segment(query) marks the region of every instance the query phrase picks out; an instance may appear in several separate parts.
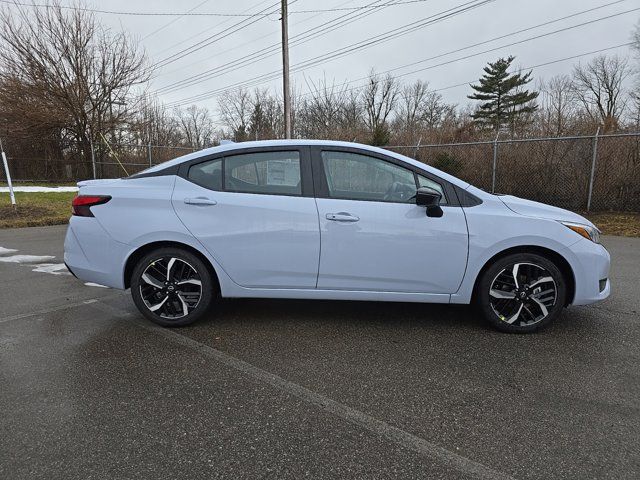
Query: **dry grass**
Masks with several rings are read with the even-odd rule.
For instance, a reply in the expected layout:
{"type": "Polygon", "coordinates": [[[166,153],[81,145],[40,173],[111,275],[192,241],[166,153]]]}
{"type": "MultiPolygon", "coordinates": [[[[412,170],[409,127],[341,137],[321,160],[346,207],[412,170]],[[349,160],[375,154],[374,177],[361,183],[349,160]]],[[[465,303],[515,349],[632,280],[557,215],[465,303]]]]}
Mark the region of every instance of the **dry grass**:
{"type": "Polygon", "coordinates": [[[16,198],[17,208],[14,212],[8,193],[0,193],[0,228],[14,228],[36,226],[55,225],[67,223],[71,214],[71,202],[76,193],[72,192],[48,193],[34,193],[16,192],[16,198]]]}
{"type": "MultiPolygon", "coordinates": [[[[16,192],[16,198],[18,206],[16,213],[12,208],[8,193],[0,193],[0,228],[12,228],[63,224],[67,223],[71,213],[71,200],[76,194],[72,192],[50,193],[30,193],[16,192]]],[[[624,212],[599,212],[585,213],[581,213],[595,223],[605,235],[615,235],[633,237],[640,237],[640,213],[624,212]]]]}
{"type": "Polygon", "coordinates": [[[612,235],[632,237],[640,237],[640,213],[628,212],[592,212],[582,214],[594,223],[602,231],[604,235],[612,235]]]}

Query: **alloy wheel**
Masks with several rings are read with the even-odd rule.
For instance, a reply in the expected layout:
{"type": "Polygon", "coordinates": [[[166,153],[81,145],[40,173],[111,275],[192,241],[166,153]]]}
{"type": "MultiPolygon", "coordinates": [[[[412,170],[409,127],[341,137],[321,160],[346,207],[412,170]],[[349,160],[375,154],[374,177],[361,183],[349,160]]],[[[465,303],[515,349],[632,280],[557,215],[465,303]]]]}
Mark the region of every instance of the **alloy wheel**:
{"type": "Polygon", "coordinates": [[[500,271],[491,284],[489,294],[491,307],[500,320],[511,325],[520,326],[529,326],[540,322],[548,316],[550,311],[556,303],[558,295],[557,285],[552,275],[543,267],[533,263],[520,262],[509,265],[500,271]]]}
{"type": "Polygon", "coordinates": [[[194,267],[182,259],[175,257],[162,257],[151,262],[145,269],[140,278],[140,294],[147,308],[152,312],[165,319],[172,320],[183,318],[197,307],[202,296],[202,284],[200,276],[194,267]]]}

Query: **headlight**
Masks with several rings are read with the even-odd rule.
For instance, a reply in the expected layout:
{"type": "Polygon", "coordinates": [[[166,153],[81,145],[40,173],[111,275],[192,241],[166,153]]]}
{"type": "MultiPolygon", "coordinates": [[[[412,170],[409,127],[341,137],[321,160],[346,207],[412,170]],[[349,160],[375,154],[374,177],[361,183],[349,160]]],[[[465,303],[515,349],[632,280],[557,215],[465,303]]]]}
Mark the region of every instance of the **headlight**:
{"type": "Polygon", "coordinates": [[[598,244],[600,243],[600,231],[595,227],[569,222],[559,222],[580,235],[598,244]]]}

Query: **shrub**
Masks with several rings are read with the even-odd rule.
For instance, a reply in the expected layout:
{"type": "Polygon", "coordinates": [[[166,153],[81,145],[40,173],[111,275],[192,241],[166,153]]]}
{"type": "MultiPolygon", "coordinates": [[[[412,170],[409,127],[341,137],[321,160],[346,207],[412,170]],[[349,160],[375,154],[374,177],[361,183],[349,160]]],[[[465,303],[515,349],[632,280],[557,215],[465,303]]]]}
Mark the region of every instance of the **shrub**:
{"type": "Polygon", "coordinates": [[[438,152],[435,156],[432,166],[444,172],[448,173],[452,175],[458,175],[462,169],[462,163],[454,155],[447,152],[438,152]]]}

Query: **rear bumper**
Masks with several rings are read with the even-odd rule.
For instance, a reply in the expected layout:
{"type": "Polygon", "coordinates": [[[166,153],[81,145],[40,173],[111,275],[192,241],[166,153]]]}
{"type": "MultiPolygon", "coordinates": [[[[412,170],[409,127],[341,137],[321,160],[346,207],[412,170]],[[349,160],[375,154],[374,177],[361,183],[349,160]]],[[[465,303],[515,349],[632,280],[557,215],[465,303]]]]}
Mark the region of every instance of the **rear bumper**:
{"type": "Polygon", "coordinates": [[[131,247],[113,240],[94,217],[78,217],[74,216],[70,220],[64,243],[64,263],[72,274],[82,281],[95,283],[118,289],[125,289],[122,275],[124,262],[131,247]]]}
{"type": "Polygon", "coordinates": [[[64,263],[65,267],[66,267],[70,274],[76,278],[78,278],[71,268],[69,266],[67,263],[64,263]]]}

